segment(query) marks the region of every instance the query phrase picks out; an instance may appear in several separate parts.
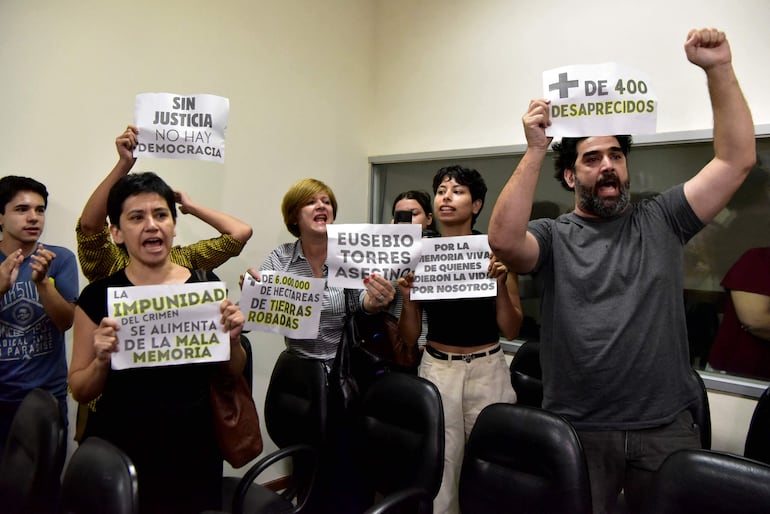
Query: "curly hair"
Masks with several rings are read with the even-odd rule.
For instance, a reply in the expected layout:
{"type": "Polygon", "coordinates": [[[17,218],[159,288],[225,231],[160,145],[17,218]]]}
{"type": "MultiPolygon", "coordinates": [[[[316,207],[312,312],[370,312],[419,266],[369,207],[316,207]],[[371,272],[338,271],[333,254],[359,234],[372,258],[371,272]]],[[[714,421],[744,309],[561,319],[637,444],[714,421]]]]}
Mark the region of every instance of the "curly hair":
{"type": "MultiPolygon", "coordinates": [[[[577,149],[577,145],[589,137],[564,137],[561,141],[552,145],[554,153],[554,178],[561,184],[563,188],[569,191],[575,190],[568,185],[564,177],[564,170],[569,169],[574,170],[578,154],[577,149]]],[[[632,137],[629,135],[615,135],[624,156],[627,156],[631,149],[632,143],[632,137]]]]}
{"type": "Polygon", "coordinates": [[[471,194],[472,201],[479,199],[482,201],[482,207],[472,216],[471,227],[473,227],[483,207],[487,190],[486,184],[482,176],[477,170],[463,167],[458,165],[452,166],[444,167],[438,170],[433,179],[433,190],[435,195],[440,185],[448,178],[453,179],[459,184],[468,187],[471,194]]]}

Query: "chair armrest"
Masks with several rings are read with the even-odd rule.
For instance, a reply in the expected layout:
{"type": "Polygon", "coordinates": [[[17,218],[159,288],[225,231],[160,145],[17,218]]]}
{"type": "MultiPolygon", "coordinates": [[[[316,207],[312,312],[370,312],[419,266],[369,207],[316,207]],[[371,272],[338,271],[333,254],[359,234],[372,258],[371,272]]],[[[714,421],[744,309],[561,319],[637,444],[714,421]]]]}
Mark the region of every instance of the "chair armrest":
{"type": "MultiPolygon", "coordinates": [[[[311,446],[303,444],[298,444],[285,447],[277,450],[267,455],[255,463],[243,476],[236,487],[233,497],[232,513],[237,514],[241,514],[243,509],[243,504],[247,494],[248,490],[260,474],[274,464],[287,458],[294,458],[301,457],[307,459],[315,469],[317,467],[317,450],[311,446]]],[[[312,475],[310,487],[315,479],[312,475]]]]}

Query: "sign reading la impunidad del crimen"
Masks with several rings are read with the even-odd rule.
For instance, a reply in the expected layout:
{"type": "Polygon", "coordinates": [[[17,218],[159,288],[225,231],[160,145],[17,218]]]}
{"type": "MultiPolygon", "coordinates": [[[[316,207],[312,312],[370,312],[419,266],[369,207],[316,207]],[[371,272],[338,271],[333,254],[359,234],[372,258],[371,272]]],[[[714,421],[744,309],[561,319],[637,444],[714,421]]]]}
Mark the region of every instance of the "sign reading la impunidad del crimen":
{"type": "Polygon", "coordinates": [[[121,328],[117,331],[118,351],[112,354],[111,367],[116,370],[132,368],[225,361],[230,359],[230,340],[228,332],[224,332],[221,320],[220,304],[227,296],[225,283],[221,282],[202,282],[186,284],[118,287],[108,288],[108,316],[118,320],[121,328]]]}

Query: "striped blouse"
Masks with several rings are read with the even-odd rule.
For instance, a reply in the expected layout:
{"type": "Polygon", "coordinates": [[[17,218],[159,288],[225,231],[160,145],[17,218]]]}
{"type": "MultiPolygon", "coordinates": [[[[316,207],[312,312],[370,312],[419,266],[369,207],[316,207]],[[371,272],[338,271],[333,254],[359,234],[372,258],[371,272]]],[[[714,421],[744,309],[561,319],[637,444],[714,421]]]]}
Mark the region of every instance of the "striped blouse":
{"type": "MultiPolygon", "coordinates": [[[[286,337],[285,342],[288,350],[302,357],[323,360],[329,360],[334,358],[342,332],[346,310],[344,288],[329,287],[325,284],[320,319],[319,335],[314,339],[293,339],[286,337]]],[[[313,277],[312,268],[303,255],[300,239],[292,243],[286,243],[273,250],[260,267],[260,271],[276,271],[293,273],[299,276],[313,277]]],[[[359,295],[351,295],[352,303],[351,307],[357,311],[360,307],[365,291],[361,291],[359,295]]],[[[324,262],[323,271],[323,277],[328,278],[328,267],[324,262]]]]}

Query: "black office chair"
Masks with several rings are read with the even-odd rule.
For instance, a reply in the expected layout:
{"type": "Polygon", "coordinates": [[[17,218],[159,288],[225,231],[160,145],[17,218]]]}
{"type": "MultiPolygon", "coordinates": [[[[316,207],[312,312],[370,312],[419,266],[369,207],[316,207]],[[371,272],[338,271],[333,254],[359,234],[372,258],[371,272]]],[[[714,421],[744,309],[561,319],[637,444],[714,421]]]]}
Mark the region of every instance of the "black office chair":
{"type": "Polygon", "coordinates": [[[517,403],[537,407],[542,407],[543,394],[542,373],[540,363],[539,351],[540,343],[537,341],[526,341],[517,350],[510,364],[511,380],[512,385],[517,395],[517,403]]]}
{"type": "Polygon", "coordinates": [[[770,387],[768,387],[759,398],[755,407],[750,423],[745,442],[744,455],[745,457],[763,462],[770,465],[770,387]]]}
{"type": "Polygon", "coordinates": [[[301,513],[309,506],[319,464],[319,449],[326,443],[327,425],[327,400],[326,371],[322,362],[310,359],[303,359],[285,350],[279,356],[272,373],[265,400],[264,418],[268,435],[280,449],[255,462],[239,481],[232,495],[232,505],[225,505],[232,513],[253,512],[265,513],[278,512],[301,513]],[[293,463],[288,485],[284,490],[277,492],[254,482],[269,466],[286,459],[291,459],[293,463]]]}
{"type": "Polygon", "coordinates": [[[0,462],[0,510],[6,514],[25,513],[43,514],[55,512],[58,505],[60,485],[59,481],[65,457],[65,425],[57,399],[48,391],[41,389],[34,389],[25,396],[13,418],[0,462]]]}
{"type": "Polygon", "coordinates": [[[130,458],[121,450],[106,440],[96,437],[89,437],[82,442],[73,454],[64,472],[62,483],[61,514],[134,514],[139,513],[137,472],[130,458]]]}
{"type": "Polygon", "coordinates": [[[695,404],[691,405],[689,409],[692,415],[694,423],[699,427],[701,443],[702,449],[711,449],[711,429],[710,410],[706,386],[700,374],[693,368],[691,371],[691,378],[696,384],[699,391],[699,400],[695,404]]]}
{"type": "Polygon", "coordinates": [[[650,514],[706,513],[711,514],[767,514],[770,510],[770,467],[760,462],[735,455],[707,450],[695,450],[689,449],[675,452],[666,459],[657,472],[643,512],[650,514]]]}
{"type": "Polygon", "coordinates": [[[588,471],[582,445],[572,425],[559,415],[536,407],[514,404],[497,403],[486,407],[480,414],[467,442],[459,485],[460,510],[465,514],[524,513],[568,513],[575,514],[590,513],[592,508],[588,471]]]}
{"type": "Polygon", "coordinates": [[[364,484],[374,492],[375,503],[366,513],[403,512],[432,513],[432,501],[440,488],[444,459],[444,419],[441,397],[435,385],[429,381],[412,374],[396,372],[380,375],[372,384],[363,399],[354,449],[356,468],[361,474],[364,484]]]}

